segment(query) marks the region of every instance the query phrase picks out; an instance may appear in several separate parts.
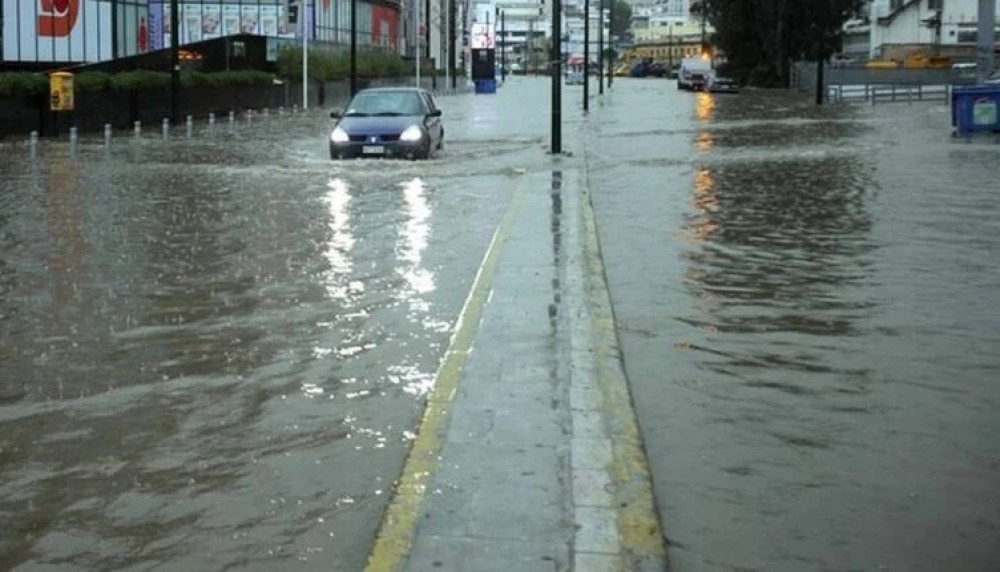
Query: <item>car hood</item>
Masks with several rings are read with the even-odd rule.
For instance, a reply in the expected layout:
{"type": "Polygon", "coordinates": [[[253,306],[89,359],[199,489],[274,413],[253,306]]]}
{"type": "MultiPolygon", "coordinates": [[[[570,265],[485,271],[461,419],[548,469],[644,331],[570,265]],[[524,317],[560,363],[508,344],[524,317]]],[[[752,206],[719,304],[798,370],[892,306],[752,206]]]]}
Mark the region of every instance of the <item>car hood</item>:
{"type": "Polygon", "coordinates": [[[380,135],[398,135],[405,129],[413,125],[420,125],[423,121],[423,116],[416,115],[412,116],[390,116],[368,117],[343,117],[337,124],[349,134],[380,135]]]}

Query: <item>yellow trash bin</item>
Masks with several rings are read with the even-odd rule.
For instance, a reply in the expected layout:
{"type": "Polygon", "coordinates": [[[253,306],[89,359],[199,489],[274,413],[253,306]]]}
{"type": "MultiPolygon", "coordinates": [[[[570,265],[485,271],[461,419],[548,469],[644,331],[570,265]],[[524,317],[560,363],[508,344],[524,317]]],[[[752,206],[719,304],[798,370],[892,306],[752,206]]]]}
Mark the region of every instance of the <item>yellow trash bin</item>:
{"type": "Polygon", "coordinates": [[[74,101],[73,74],[68,72],[55,72],[50,74],[50,109],[53,111],[72,111],[74,108],[74,101]]]}

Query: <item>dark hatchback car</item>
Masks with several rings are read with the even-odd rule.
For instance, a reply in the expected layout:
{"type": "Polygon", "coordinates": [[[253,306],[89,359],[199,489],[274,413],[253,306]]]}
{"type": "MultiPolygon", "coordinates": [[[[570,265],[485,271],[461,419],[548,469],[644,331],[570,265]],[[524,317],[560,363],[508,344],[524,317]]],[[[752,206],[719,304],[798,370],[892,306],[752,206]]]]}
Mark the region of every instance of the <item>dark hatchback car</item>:
{"type": "Polygon", "coordinates": [[[330,114],[336,121],[330,135],[330,154],[332,159],[362,157],[376,158],[387,157],[397,157],[413,159],[430,158],[434,152],[443,148],[444,130],[441,119],[442,111],[437,107],[432,95],[425,90],[413,87],[375,88],[363,90],[357,93],[342,113],[336,110],[330,114]]]}

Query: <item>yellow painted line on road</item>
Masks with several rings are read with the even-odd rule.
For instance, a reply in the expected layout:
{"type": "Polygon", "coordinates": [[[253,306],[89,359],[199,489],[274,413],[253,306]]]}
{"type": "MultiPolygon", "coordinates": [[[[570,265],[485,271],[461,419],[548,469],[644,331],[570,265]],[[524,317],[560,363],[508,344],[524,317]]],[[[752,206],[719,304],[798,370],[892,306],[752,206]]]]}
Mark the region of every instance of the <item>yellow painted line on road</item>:
{"type": "Polygon", "coordinates": [[[668,556],[654,497],[647,459],[631,394],[625,374],[600,244],[595,213],[593,207],[588,176],[585,172],[585,195],[581,197],[584,250],[590,307],[594,321],[592,333],[595,351],[597,382],[602,398],[604,419],[611,436],[612,446],[612,463],[607,470],[614,485],[619,539],[622,557],[628,570],[668,570],[668,556]]]}
{"type": "Polygon", "coordinates": [[[392,498],[383,515],[365,570],[369,572],[391,572],[399,570],[406,560],[412,547],[421,515],[428,487],[439,465],[439,457],[446,434],[450,406],[454,399],[467,358],[472,349],[504,243],[509,238],[521,200],[526,177],[522,177],[516,187],[479,267],[469,294],[459,315],[448,349],[439,366],[434,387],[427,399],[425,410],[392,498]]]}

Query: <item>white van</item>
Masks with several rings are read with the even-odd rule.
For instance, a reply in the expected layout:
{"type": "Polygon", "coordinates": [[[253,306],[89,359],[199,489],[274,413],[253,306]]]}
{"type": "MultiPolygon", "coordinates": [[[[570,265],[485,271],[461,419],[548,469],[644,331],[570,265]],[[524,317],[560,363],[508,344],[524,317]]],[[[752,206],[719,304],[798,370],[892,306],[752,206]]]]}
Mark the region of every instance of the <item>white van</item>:
{"type": "Polygon", "coordinates": [[[687,58],[683,59],[679,70],[677,82],[678,89],[694,91],[705,89],[712,75],[712,68],[711,59],[700,58],[687,58]]]}

